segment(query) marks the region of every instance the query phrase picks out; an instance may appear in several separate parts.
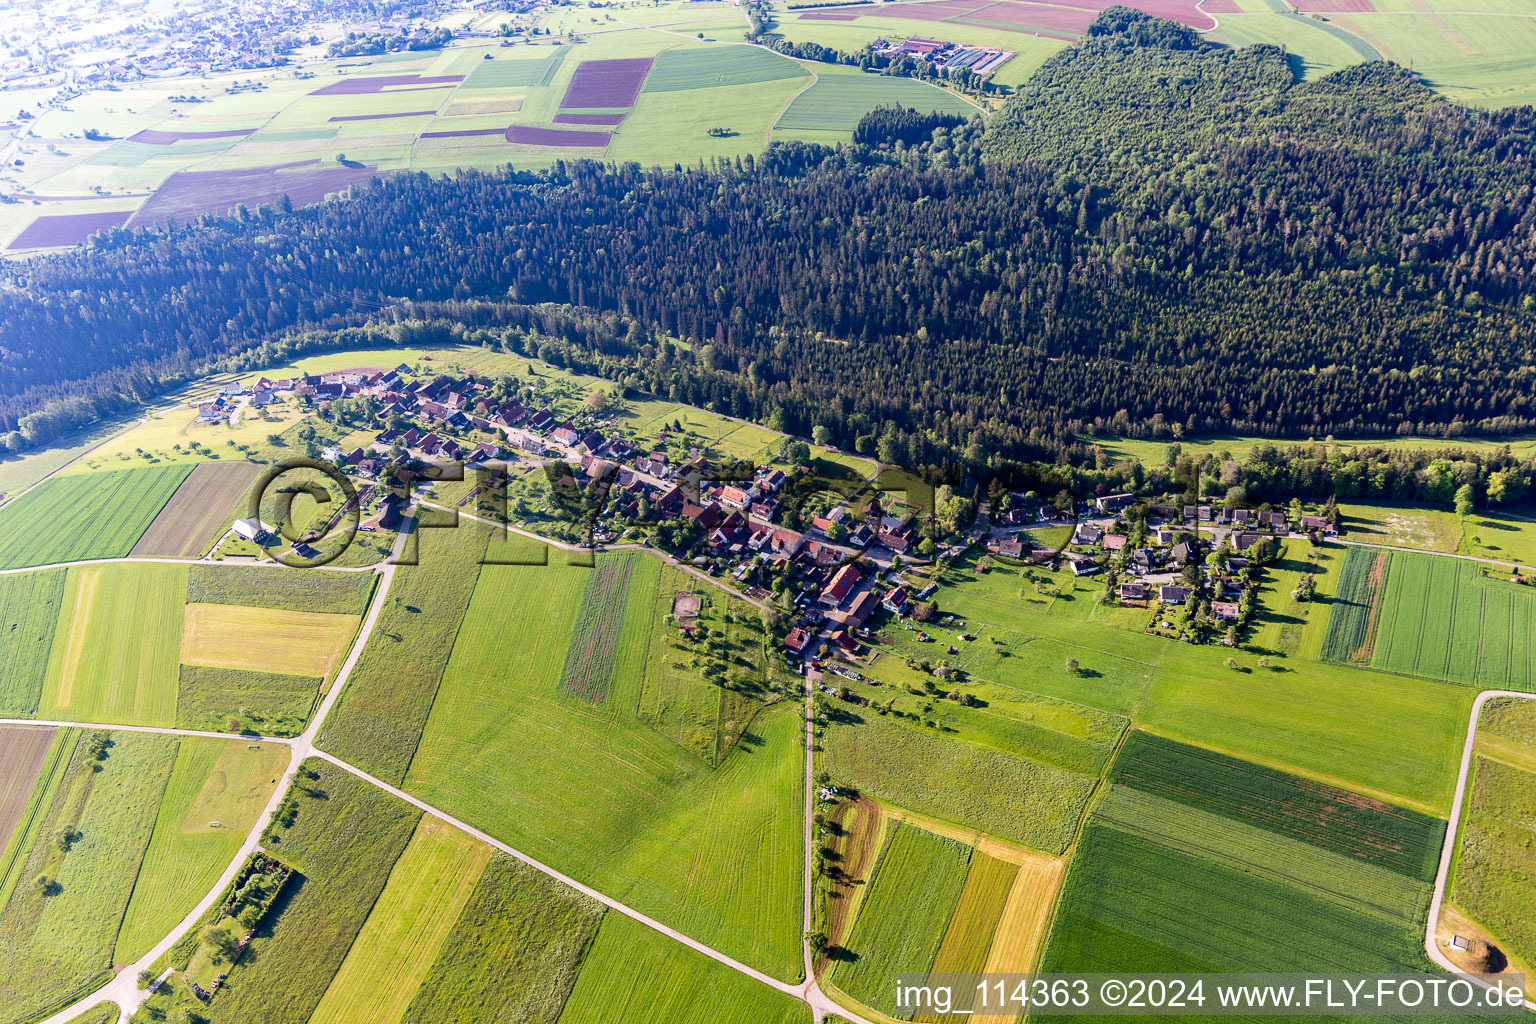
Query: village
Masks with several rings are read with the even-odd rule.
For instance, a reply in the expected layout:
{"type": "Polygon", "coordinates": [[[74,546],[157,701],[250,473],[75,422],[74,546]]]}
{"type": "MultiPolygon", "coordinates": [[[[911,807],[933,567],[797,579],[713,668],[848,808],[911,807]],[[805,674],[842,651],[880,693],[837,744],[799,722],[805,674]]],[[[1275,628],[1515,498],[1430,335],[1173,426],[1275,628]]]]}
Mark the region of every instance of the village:
{"type": "MultiPolygon", "coordinates": [[[[533,383],[415,372],[403,363],[390,370],[362,369],[228,385],[197,410],[202,423],[235,422],[278,401],[296,400],[325,419],[356,418],[385,426],[366,444],[323,444],[316,434],[303,453],[334,465],[359,485],[355,502],[363,531],[400,529],[416,501],[443,501],[521,532],[600,548],[617,543],[649,545],[759,602],[774,604],[786,613],[785,654],[810,663],[836,654],[856,664],[877,614],[899,625],[934,621],[931,598],[945,569],[965,565],[982,574],[997,564],[1071,577],[1103,579],[1100,601],[1127,609],[1148,609],[1146,631],[1186,642],[1234,645],[1257,609],[1258,583],[1286,537],[1306,537],[1315,545],[1337,535],[1337,513],[1166,503],[1127,493],[1046,502],[1033,492],[1010,492],[977,508],[967,524],[945,532],[934,517],[934,491],[897,492],[884,472],[862,479],[822,479],[811,467],[806,443],[787,438],[774,464],[721,463],[670,424],[652,436],[637,436],[603,399],[570,410],[568,402],[544,398],[533,383]]],[[[239,521],[235,530],[244,540],[277,543],[276,531],[257,521],[239,521]]],[[[342,518],[336,511],[314,532],[323,533],[342,518]]]]}

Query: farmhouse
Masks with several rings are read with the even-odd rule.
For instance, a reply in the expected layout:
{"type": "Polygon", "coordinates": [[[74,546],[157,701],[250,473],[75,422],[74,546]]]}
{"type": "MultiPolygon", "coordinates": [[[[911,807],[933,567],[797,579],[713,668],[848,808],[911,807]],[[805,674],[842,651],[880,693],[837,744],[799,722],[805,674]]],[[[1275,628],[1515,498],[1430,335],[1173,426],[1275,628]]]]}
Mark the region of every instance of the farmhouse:
{"type": "Polygon", "coordinates": [[[789,632],[784,641],[786,649],[792,654],[801,655],[811,643],[813,639],[813,634],[797,626],[789,632]]]}
{"type": "Polygon", "coordinates": [[[235,519],[232,528],[233,532],[238,536],[247,541],[256,542],[265,536],[266,532],[260,521],[255,518],[235,519]]]}

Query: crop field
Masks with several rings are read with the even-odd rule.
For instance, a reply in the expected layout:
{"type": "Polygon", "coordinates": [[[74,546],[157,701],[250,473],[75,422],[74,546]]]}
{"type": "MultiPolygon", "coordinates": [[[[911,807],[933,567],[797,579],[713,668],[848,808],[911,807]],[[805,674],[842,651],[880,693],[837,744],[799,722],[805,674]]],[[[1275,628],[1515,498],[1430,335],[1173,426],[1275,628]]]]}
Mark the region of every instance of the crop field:
{"type": "Polygon", "coordinates": [[[0,636],[0,715],[11,717],[28,716],[36,712],[47,675],[48,662],[64,599],[66,570],[57,569],[0,576],[0,621],[5,627],[0,636]]]}
{"type": "Polygon", "coordinates": [[[901,725],[872,713],[839,712],[822,741],[821,764],[840,782],[882,799],[1037,849],[1059,854],[1067,846],[1096,779],[1068,772],[1022,758],[901,725]]]}
{"type": "MultiPolygon", "coordinates": [[[[988,973],[1020,973],[1034,970],[1043,949],[1065,869],[1064,860],[1032,854],[1021,862],[994,932],[984,969],[988,973]]],[[[999,1018],[987,1024],[1003,1024],[999,1018]]]]}
{"type": "Polygon", "coordinates": [[[278,569],[260,570],[244,567],[198,564],[188,568],[187,604],[220,604],[283,609],[300,612],[362,616],[366,612],[376,579],[372,574],[278,569]]]}
{"type": "Polygon", "coordinates": [[[819,81],[794,99],[775,125],[775,131],[851,132],[863,116],[878,107],[897,105],[969,116],[981,113],[976,107],[952,92],[911,79],[844,71],[840,66],[833,70],[818,68],[819,81]]]}
{"type": "Polygon", "coordinates": [[[932,966],[966,884],[972,851],[968,846],[905,824],[896,827],[883,852],[845,946],[854,959],[835,961],[832,977],[837,986],[859,1001],[885,1014],[895,1014],[894,976],[901,972],[924,972],[932,966]]]}
{"type": "Polygon", "coordinates": [[[24,816],[40,772],[55,745],[56,730],[52,728],[0,725],[0,856],[4,855],[9,841],[24,816]]]}
{"type": "Polygon", "coordinates": [[[205,667],[182,664],[179,671],[176,719],[178,728],[208,731],[245,731],[268,736],[291,736],[302,732],[319,699],[324,679],[255,671],[205,667]]]}
{"type": "Polygon", "coordinates": [[[177,686],[177,650],[182,627],[182,598],[186,584],[186,568],[174,565],[131,563],[74,567],[69,571],[60,626],[55,635],[40,710],[41,717],[96,722],[169,726],[174,723],[177,686]]]}
{"type": "Polygon", "coordinates": [[[312,759],[304,765],[315,777],[290,792],[289,815],[279,815],[264,833],[262,847],[294,868],[300,877],[290,881],[247,950],[211,1003],[202,1007],[180,981],[162,987],[147,1005],[173,1020],[179,1006],[193,1006],[210,1024],[242,1024],[258,1020],[266,1024],[307,1024],[386,885],[396,861],[413,836],[420,815],[415,809],[325,761],[312,759]]]}
{"type": "Polygon", "coordinates": [[[224,869],[235,856],[271,794],[276,781],[287,766],[288,752],[278,745],[260,745],[254,750],[246,742],[183,737],[155,819],[153,834],[118,933],[114,963],[132,963],[172,929],[215,883],[224,869]]]}
{"type": "Polygon", "coordinates": [[[458,1024],[479,1015],[499,1024],[554,1024],[559,1020],[585,954],[605,914],[601,904],[498,851],[492,855],[403,1018],[411,1024],[458,1024]],[[488,1007],[497,1009],[486,1017],[488,1007]]]}
{"type": "Polygon", "coordinates": [[[1019,865],[994,857],[978,850],[973,852],[964,885],[930,969],[938,973],[979,973],[985,970],[995,932],[1019,871],[1019,865]]]}
{"type": "Polygon", "coordinates": [[[184,609],[180,659],[185,665],[253,671],[281,670],[284,674],[330,679],[339,665],[359,624],[357,616],[226,605],[187,604],[184,609]]]}
{"type": "Polygon", "coordinates": [[[1527,962],[1536,954],[1536,903],[1529,881],[1536,868],[1536,855],[1531,842],[1532,822],[1536,820],[1536,774],[1481,755],[1476,761],[1447,899],[1492,932],[1507,951],[1527,962]]]}
{"type": "Polygon", "coordinates": [[[748,85],[793,78],[806,78],[808,74],[804,67],[789,58],[762,48],[743,46],[732,47],[713,46],[702,48],[680,47],[663,51],[656,59],[645,81],[642,91],[647,93],[679,91],[721,86],[748,85]]]}
{"type": "Polygon", "coordinates": [[[235,517],[236,507],[260,474],[261,468],[253,463],[229,461],[198,464],[177,489],[133,547],[131,554],[138,557],[168,557],[195,558],[203,554],[212,544],[221,528],[235,517]]]}
{"type": "Polygon", "coordinates": [[[1137,730],[1129,734],[1111,770],[1110,781],[1245,822],[1427,883],[1435,874],[1446,823],[1435,818],[1201,748],[1178,743],[1137,730]]]}
{"type": "Polygon", "coordinates": [[[127,555],[190,471],[187,466],[167,466],[51,478],[0,508],[0,569],[127,555]]]}
{"type": "Polygon", "coordinates": [[[77,746],[21,870],[21,879],[0,914],[0,1022],[14,1024],[62,1006],[109,979],[118,927],[151,835],[155,816],[176,753],[177,739],[161,735],[114,733],[104,758],[97,760],[85,742],[77,746]],[[78,837],[68,844],[55,839],[66,826],[76,829],[78,837]]]}
{"type": "Polygon", "coordinates": [[[399,1024],[490,859],[492,848],[432,816],[423,816],[412,839],[396,863],[389,880],[311,1019],[312,1024],[350,1024],[361,1019],[376,1024],[399,1024]]]}
{"type": "Polygon", "coordinates": [[[1423,968],[1422,929],[1395,924],[1263,877],[1156,844],[1094,820],[1082,833],[1040,972],[1140,971],[1157,973],[1191,971],[1420,972],[1423,968]]]}
{"type": "Polygon", "coordinates": [[[55,732],[43,760],[39,765],[32,784],[23,790],[27,798],[6,835],[5,845],[0,847],[0,911],[4,908],[19,880],[28,855],[40,835],[58,789],[72,758],[80,730],[67,726],[55,732]]]}
{"type": "Polygon", "coordinates": [[[668,1024],[718,1024],[723,1021],[749,1021],[753,1024],[810,1024],[811,1012],[804,1004],[740,974],[620,913],[605,914],[559,1019],[560,1024],[633,1024],[638,1021],[664,1021],[668,1024]]]}
{"type": "Polygon", "coordinates": [[[778,977],[794,977],[798,973],[801,751],[796,741],[797,717],[792,708],[769,708],[758,714],[732,753],[713,769],[635,716],[642,680],[634,661],[621,657],[605,704],[595,705],[562,692],[559,678],[587,572],[553,566],[489,566],[482,572],[405,783],[407,790],[642,911],[778,977]]]}
{"type": "MultiPolygon", "coordinates": [[[[419,543],[418,565],[401,565],[374,628],[342,694],[322,730],[321,745],[330,752],[397,786],[404,779],[430,714],[437,689],[476,586],[489,532],[463,525],[454,530],[426,530],[419,543]]],[[[541,609],[516,627],[521,629],[543,616],[541,609]]],[[[502,639],[487,637],[482,642],[500,644],[502,639]]]]}
{"type": "Polygon", "coordinates": [[[598,560],[596,566],[588,573],[561,675],[560,686],[564,692],[596,704],[604,703],[612,680],[629,592],[630,578],[636,561],[644,556],[629,553],[598,560]]]}

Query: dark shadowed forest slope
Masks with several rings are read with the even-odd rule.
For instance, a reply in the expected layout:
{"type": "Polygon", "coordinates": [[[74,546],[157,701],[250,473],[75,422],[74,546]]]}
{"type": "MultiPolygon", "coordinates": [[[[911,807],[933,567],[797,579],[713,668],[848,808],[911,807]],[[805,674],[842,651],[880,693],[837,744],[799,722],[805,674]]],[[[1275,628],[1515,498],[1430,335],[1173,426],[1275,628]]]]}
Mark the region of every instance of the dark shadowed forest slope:
{"type": "Polygon", "coordinates": [[[684,398],[798,429],[826,421],[842,440],[894,430],[941,454],[973,446],[1019,454],[1097,417],[1124,427],[1153,421],[1279,435],[1432,430],[1458,420],[1474,429],[1508,432],[1536,426],[1532,110],[1467,111],[1436,98],[1399,67],[1374,63],[1301,85],[1278,49],[1212,49],[1185,28],[1111,8],[1084,42],[1052,58],[990,124],[936,125],[929,142],[826,149],[792,143],[736,165],[668,171],[561,164],[549,173],[465,173],[450,181],[411,173],[355,190],[341,201],[290,213],[247,211],[164,236],[112,235],[93,248],[7,268],[0,298],[0,414],[8,428],[45,400],[80,395],[99,405],[295,329],[340,326],[403,300],[485,299],[521,305],[560,304],[620,323],[603,341],[616,353],[652,361],[659,334],[699,343],[667,354],[666,378],[684,398]]]}

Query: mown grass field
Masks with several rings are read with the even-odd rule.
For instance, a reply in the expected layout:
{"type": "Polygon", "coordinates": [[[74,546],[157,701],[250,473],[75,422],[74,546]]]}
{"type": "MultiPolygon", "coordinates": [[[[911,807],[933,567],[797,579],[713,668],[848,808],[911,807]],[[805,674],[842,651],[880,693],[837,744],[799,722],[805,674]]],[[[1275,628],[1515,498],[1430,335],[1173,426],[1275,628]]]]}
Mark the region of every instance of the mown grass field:
{"type": "MultiPolygon", "coordinates": [[[[341,696],[325,724],[320,737],[320,746],[376,776],[397,785],[404,779],[433,706],[433,701],[479,577],[489,531],[465,524],[453,530],[426,530],[419,541],[418,564],[400,566],[373,630],[341,696]]],[[[530,608],[529,622],[536,622],[543,611],[530,608]]],[[[479,642],[501,644],[501,638],[483,637],[479,642]]]]}
{"type": "Polygon", "coordinates": [[[822,739],[820,763],[839,782],[904,807],[941,818],[1037,849],[1059,854],[1067,846],[1096,778],[1065,771],[996,750],[951,739],[934,731],[909,728],[865,709],[838,713],[822,739]]]}
{"type": "Polygon", "coordinates": [[[6,625],[0,635],[0,715],[17,717],[35,714],[46,679],[49,658],[64,599],[66,570],[56,569],[0,576],[0,622],[6,625]]]}
{"type": "Polygon", "coordinates": [[[245,731],[268,736],[290,736],[302,732],[319,700],[324,679],[255,671],[204,667],[182,664],[179,669],[176,721],[179,728],[207,731],[245,731]]]}
{"type": "Polygon", "coordinates": [[[633,1024],[636,1020],[665,1021],[669,1024],[717,1024],[722,1021],[749,1021],[755,1024],[807,1024],[811,1018],[810,1007],[732,970],[623,915],[609,912],[604,917],[559,1019],[560,1024],[633,1024]]]}
{"type": "Polygon", "coordinates": [[[488,566],[482,572],[407,777],[405,788],[547,863],[739,959],[784,978],[798,976],[801,755],[793,708],[771,708],[759,713],[730,756],[714,770],[636,716],[642,681],[634,660],[620,657],[606,703],[598,706],[564,693],[558,685],[587,571],[554,566],[488,566]]]}
{"type": "Polygon", "coordinates": [[[79,743],[22,867],[21,877],[0,914],[0,1021],[13,1024],[67,1004],[109,979],[118,927],[151,835],[155,815],[176,755],[177,739],[161,735],[114,733],[105,759],[95,759],[86,743],[79,743]],[[79,837],[68,845],[57,838],[66,825],[78,830],[79,837]],[[37,880],[45,877],[54,883],[46,890],[37,880]]]}
{"type": "Polygon", "coordinates": [[[171,930],[212,886],[238,851],[288,763],[287,749],[276,745],[262,745],[252,750],[246,742],[184,737],[179,740],[179,751],[155,818],[153,834],[117,936],[114,963],[132,963],[171,930]]]}
{"type": "Polygon", "coordinates": [[[137,557],[164,557],[197,558],[208,549],[226,523],[237,517],[236,505],[243,499],[262,471],[257,464],[240,461],[200,463],[196,465],[133,546],[131,554],[137,557]]]}
{"type": "Polygon", "coordinates": [[[886,846],[845,946],[854,959],[836,959],[831,977],[838,987],[859,1001],[888,1015],[896,1015],[894,979],[898,973],[926,971],[932,966],[966,885],[972,852],[966,845],[905,824],[896,827],[886,846]]]}
{"type": "Polygon", "coordinates": [[[338,668],[359,625],[358,616],[212,604],[188,604],[184,607],[180,659],[183,664],[248,671],[276,671],[284,674],[330,679],[338,668]]]}
{"type": "Polygon", "coordinates": [[[311,1024],[350,1024],[361,1019],[377,1024],[396,1024],[402,1019],[476,885],[493,849],[432,816],[423,816],[412,839],[395,864],[389,880],[311,1019],[311,1024]]]}
{"type": "Polygon", "coordinates": [[[177,565],[131,563],[70,568],[59,626],[55,634],[39,713],[42,717],[93,722],[171,726],[175,722],[178,654],[187,569],[177,565]]]}
{"type": "Polygon", "coordinates": [[[604,915],[603,906],[505,854],[493,853],[403,1018],[406,1024],[457,1024],[477,1017],[491,1024],[553,1024],[560,1018],[585,954],[604,915]]]}
{"type": "Polygon", "coordinates": [[[187,604],[218,604],[281,609],[300,612],[362,616],[366,610],[377,579],[373,574],[312,570],[264,569],[224,565],[197,564],[188,568],[187,604]]]}
{"type": "Polygon", "coordinates": [[[51,728],[0,725],[0,858],[4,855],[9,841],[23,817],[35,788],[35,783],[55,744],[57,731],[51,728]]]}
{"type": "Polygon", "coordinates": [[[128,470],[53,477],[0,508],[0,569],[127,555],[190,471],[187,466],[166,466],[128,470]]]}
{"type": "Polygon", "coordinates": [[[145,1007],[172,1020],[182,1007],[192,1007],[213,1024],[307,1024],[386,885],[394,865],[412,837],[420,812],[327,762],[311,758],[304,767],[316,775],[290,792],[292,816],[279,815],[263,835],[262,847],[296,869],[301,877],[289,881],[241,960],[211,1003],[204,1008],[178,980],[162,987],[145,1007]]]}

